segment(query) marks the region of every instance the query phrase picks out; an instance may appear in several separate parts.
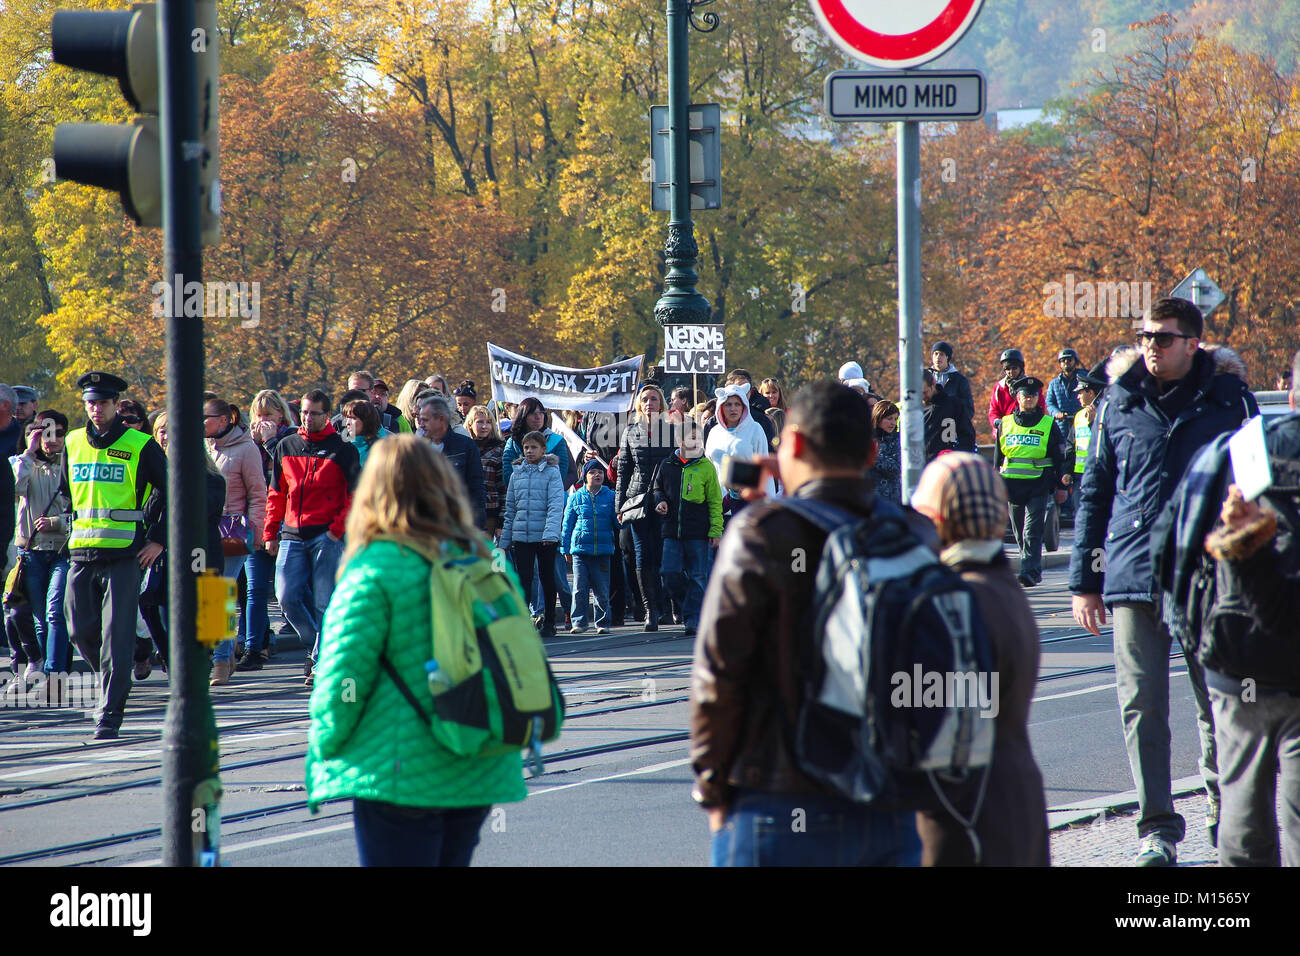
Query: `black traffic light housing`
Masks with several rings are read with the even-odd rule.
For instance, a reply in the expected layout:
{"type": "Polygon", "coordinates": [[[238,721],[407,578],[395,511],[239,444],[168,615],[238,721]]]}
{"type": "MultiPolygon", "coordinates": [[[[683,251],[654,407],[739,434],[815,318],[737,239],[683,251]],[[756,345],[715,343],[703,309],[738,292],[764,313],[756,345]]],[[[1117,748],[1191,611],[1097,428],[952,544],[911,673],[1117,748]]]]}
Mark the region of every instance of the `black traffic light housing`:
{"type": "MultiPolygon", "coordinates": [[[[139,114],[131,125],[86,123],[59,124],[55,131],[53,148],[56,177],[119,192],[125,212],[140,226],[160,229],[162,222],[161,144],[159,137],[159,38],[155,3],[138,3],[126,11],[58,10],[52,18],[52,55],[57,64],[116,78],[125,98],[139,114]]],[[[215,244],[220,237],[218,168],[219,150],[217,111],[217,32],[214,0],[198,0],[196,14],[205,39],[195,47],[200,131],[204,147],[201,176],[202,231],[204,244],[215,244]]]]}

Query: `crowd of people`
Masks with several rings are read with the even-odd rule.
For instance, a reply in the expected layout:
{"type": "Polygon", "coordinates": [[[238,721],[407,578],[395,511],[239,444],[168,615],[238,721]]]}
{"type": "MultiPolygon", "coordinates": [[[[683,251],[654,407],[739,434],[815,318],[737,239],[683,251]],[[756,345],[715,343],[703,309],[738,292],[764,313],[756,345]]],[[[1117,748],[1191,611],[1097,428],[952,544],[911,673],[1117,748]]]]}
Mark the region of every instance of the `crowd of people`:
{"type": "MultiPolygon", "coordinates": [[[[788,396],[783,382],[733,368],[711,395],[643,381],[628,415],[549,409],[535,396],[512,405],[481,399],[473,380],[408,379],[392,404],[388,384],[364,369],[351,373],[339,398],[313,387],[294,400],[264,389],[244,408],[213,392],[204,396],[209,564],[241,582],[238,635],[213,650],[210,684],[221,687],[274,655],[273,603],[307,653],[302,679],[311,688],[321,659],[382,649],[418,675],[431,612],[419,562],[399,544],[498,549],[509,561],[541,637],[677,625],[696,640],[691,719],[695,795],[710,817],[713,862],[1047,865],[1045,799],[1026,724],[1039,662],[1038,631],[1023,591],[1040,583],[1043,524],[1049,501],[1074,508],[1075,536],[1069,579],[1075,620],[1095,634],[1112,614],[1119,704],[1140,807],[1138,865],[1173,865],[1186,822],[1173,809],[1170,778],[1169,648],[1182,644],[1197,705],[1209,831],[1225,864],[1300,864],[1300,664],[1285,594],[1300,574],[1300,415],[1268,426],[1271,485],[1247,497],[1236,484],[1226,440],[1259,411],[1233,352],[1203,345],[1201,313],[1185,300],[1161,299],[1146,313],[1137,348],[1121,348],[1087,372],[1068,347],[1050,383],[1027,375],[1021,352],[1005,350],[987,412],[996,439],[992,465],[976,453],[972,388],[941,341],[921,379],[927,469],[905,502],[898,405],[875,393],[857,362],[788,396]],[[979,789],[934,801],[854,802],[812,776],[787,732],[809,693],[798,663],[808,659],[825,530],[793,506],[801,501],[831,506],[849,526],[901,519],[909,542],[934,554],[974,595],[1001,679],[994,748],[979,789]],[[757,822],[794,807],[818,816],[815,833],[763,835],[757,822]],[[1277,771],[1286,794],[1280,843],[1273,815],[1277,771]],[[1021,554],[1014,574],[1002,543],[1009,520],[1021,554]]],[[[77,651],[100,676],[95,738],[117,737],[132,682],[166,666],[166,416],[124,396],[128,383],[103,371],[79,379],[87,425],[77,428],[28,389],[0,386],[0,443],[13,465],[15,563],[4,597],[17,686],[40,683],[52,704],[77,651]]],[[[342,714],[314,698],[310,799],[353,796],[363,863],[394,859],[407,836],[434,862],[467,863],[490,804],[524,798],[518,759],[472,765],[443,752],[406,711],[391,724],[425,783],[389,780],[342,714]]],[[[403,707],[383,681],[384,707],[403,707]]]]}

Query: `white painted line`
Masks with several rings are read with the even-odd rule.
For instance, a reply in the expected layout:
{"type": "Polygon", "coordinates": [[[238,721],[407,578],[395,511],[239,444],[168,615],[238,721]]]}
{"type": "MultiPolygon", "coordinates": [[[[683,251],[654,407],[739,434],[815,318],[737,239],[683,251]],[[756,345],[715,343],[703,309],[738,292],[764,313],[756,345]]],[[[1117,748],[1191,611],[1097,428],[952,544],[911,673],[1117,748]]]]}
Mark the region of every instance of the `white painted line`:
{"type": "Polygon", "coordinates": [[[70,763],[41,766],[32,769],[0,775],[0,780],[10,780],[47,773],[95,765],[109,762],[129,760],[135,758],[152,756],[160,754],[162,750],[150,750],[144,751],[128,750],[104,755],[89,760],[70,763]]]}
{"type": "MultiPolygon", "coordinates": [[[[1113,682],[1102,685],[1097,685],[1058,694],[1041,696],[1033,698],[1032,702],[1048,701],[1073,697],[1109,689],[1117,688],[1117,683],[1113,682]]],[[[1187,673],[1186,669],[1171,671],[1169,676],[1173,677],[1183,675],[1187,673]]]]}
{"type": "MultiPolygon", "coordinates": [[[[235,844],[224,844],[221,848],[221,853],[223,857],[228,854],[258,847],[283,843],[308,837],[312,837],[334,832],[353,829],[353,822],[331,825],[325,827],[235,844]]],[[[161,858],[125,864],[127,868],[139,868],[160,866],[162,862],[161,858]]]]}
{"type": "Polygon", "coordinates": [[[690,764],[690,757],[665,762],[616,774],[558,786],[536,791],[530,791],[529,798],[547,793],[560,791],[597,783],[615,780],[632,776],[649,774],[690,764]]]}

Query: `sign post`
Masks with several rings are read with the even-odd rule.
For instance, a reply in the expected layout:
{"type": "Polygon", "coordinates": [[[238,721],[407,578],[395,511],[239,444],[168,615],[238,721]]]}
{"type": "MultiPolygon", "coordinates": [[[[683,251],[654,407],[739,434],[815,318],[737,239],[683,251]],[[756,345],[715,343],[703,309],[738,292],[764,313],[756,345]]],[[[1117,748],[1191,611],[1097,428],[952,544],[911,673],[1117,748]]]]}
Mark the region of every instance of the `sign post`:
{"type": "MultiPolygon", "coordinates": [[[[904,501],[911,497],[925,463],[921,373],[925,359],[922,339],[919,121],[975,120],[984,114],[985,88],[982,75],[974,71],[930,71],[914,72],[844,71],[828,75],[825,85],[826,112],[834,122],[895,122],[897,129],[897,204],[900,394],[904,501]]],[[[853,0],[810,0],[825,34],[849,55],[886,70],[907,70],[940,56],[958,42],[977,17],[984,0],[936,0],[908,5],[868,4],[853,0]]]]}

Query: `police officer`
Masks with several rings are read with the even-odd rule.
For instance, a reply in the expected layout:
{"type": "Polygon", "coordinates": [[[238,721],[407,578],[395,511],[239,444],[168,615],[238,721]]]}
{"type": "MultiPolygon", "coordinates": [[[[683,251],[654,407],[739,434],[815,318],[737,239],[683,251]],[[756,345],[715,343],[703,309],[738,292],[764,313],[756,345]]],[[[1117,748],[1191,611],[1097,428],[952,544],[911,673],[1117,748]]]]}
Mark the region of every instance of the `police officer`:
{"type": "Polygon", "coordinates": [[[161,556],[166,533],[165,509],[166,461],[162,449],[148,434],[128,427],[116,414],[116,399],[129,385],[119,377],[104,372],[90,372],[78,379],[89,424],[67,434],[65,460],[74,516],[69,542],[71,564],[65,606],[71,637],[82,655],[100,675],[95,739],[117,738],[131,684],[141,573],[161,556]]]}
{"type": "Polygon", "coordinates": [[[1059,502],[1071,480],[1067,467],[1064,439],[1054,420],[1038,405],[1044,384],[1035,377],[1022,377],[1011,384],[1019,409],[1000,420],[996,450],[997,464],[1007,486],[1011,522],[1020,552],[1020,569],[1017,577],[1023,587],[1032,587],[1042,582],[1041,553],[1049,495],[1056,491],[1059,502]]]}
{"type": "Polygon", "coordinates": [[[1092,424],[1096,410],[1096,399],[1101,389],[1101,383],[1096,382],[1089,373],[1078,372],[1074,392],[1082,407],[1073,415],[1074,481],[1076,485],[1081,479],[1085,469],[1092,429],[1092,424]]]}

